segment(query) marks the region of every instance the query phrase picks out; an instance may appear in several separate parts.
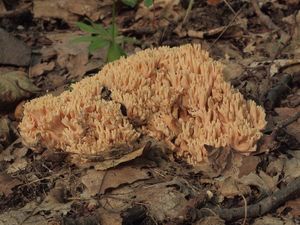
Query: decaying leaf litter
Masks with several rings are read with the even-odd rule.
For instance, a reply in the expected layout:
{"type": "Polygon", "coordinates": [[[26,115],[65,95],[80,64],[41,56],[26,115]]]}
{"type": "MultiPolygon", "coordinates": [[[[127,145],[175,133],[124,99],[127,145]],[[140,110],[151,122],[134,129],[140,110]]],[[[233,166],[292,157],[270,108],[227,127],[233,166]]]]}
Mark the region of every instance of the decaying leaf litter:
{"type": "MultiPolygon", "coordinates": [[[[70,155],[37,146],[34,151],[23,145],[18,132],[18,125],[22,115],[23,100],[43,95],[50,92],[56,95],[70,88],[70,84],[97,73],[105,63],[105,49],[89,54],[86,43],[74,44],[69,40],[81,34],[75,24],[85,18],[108,26],[111,21],[111,1],[92,1],[69,1],[65,5],[58,1],[51,1],[51,5],[46,1],[0,1],[0,24],[4,31],[17,38],[18,44],[23,45],[24,52],[11,51],[9,55],[1,53],[0,62],[1,84],[0,89],[1,101],[0,140],[1,175],[0,224],[297,224],[299,220],[299,173],[300,169],[299,120],[299,93],[300,25],[299,1],[195,1],[187,16],[188,1],[154,1],[154,6],[148,9],[141,3],[133,9],[120,4],[117,8],[118,14],[116,19],[120,32],[127,36],[136,37],[140,42],[124,46],[128,55],[146,48],[165,45],[176,46],[188,43],[200,43],[213,57],[224,64],[224,77],[246,97],[265,107],[268,123],[256,152],[247,157],[228,149],[216,149],[208,146],[208,162],[195,167],[172,155],[166,146],[151,139],[137,145],[132,149],[116,148],[80,166],[69,161],[70,155]],[[28,56],[27,47],[31,47],[32,54],[28,56]],[[17,59],[21,53],[23,65],[17,59]]],[[[9,42],[12,38],[0,40],[0,46],[13,47],[9,42]]]]}

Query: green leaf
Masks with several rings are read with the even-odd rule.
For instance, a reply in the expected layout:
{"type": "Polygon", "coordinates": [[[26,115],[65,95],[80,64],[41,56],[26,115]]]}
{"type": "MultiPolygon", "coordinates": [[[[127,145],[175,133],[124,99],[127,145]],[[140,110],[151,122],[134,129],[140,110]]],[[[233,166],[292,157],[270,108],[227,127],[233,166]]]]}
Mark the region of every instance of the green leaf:
{"type": "Polygon", "coordinates": [[[108,36],[109,35],[107,31],[101,24],[96,24],[98,23],[91,22],[92,26],[99,32],[96,33],[104,36],[108,36]]]}
{"type": "Polygon", "coordinates": [[[144,3],[146,7],[151,7],[149,6],[153,5],[153,0],[144,0],[144,3]]]}
{"type": "Polygon", "coordinates": [[[111,62],[116,60],[120,58],[122,56],[126,56],[125,52],[124,51],[117,43],[114,42],[110,44],[107,55],[107,62],[111,62]]]}
{"type": "Polygon", "coordinates": [[[76,24],[82,31],[90,33],[98,33],[98,31],[92,26],[81,22],[77,22],[76,24]]]}
{"type": "Polygon", "coordinates": [[[131,7],[135,7],[137,3],[137,0],[122,0],[123,3],[131,7]]]}
{"type": "Polygon", "coordinates": [[[98,39],[92,42],[91,43],[89,46],[89,52],[93,52],[98,49],[102,48],[107,47],[110,45],[110,42],[107,40],[102,39],[98,37],[98,39]]]}
{"type": "Polygon", "coordinates": [[[72,43],[89,42],[92,42],[97,40],[98,39],[100,38],[96,36],[84,35],[86,36],[83,36],[77,37],[71,40],[72,43]]]}

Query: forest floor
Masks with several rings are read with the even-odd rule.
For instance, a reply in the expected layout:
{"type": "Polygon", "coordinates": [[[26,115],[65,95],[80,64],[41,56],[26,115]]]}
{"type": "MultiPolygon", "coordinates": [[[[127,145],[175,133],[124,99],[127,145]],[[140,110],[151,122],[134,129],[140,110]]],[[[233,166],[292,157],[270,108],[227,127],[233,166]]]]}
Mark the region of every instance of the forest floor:
{"type": "Polygon", "coordinates": [[[106,27],[112,22],[112,1],[82,0],[59,1],[25,0],[0,0],[0,225],[30,224],[101,225],[131,224],[135,225],[178,224],[217,225],[226,224],[285,225],[300,224],[300,88],[300,0],[243,0],[195,0],[191,10],[187,12],[189,1],[156,0],[154,6],[147,8],[142,2],[133,8],[118,2],[116,22],[122,35],[136,38],[138,42],[124,45],[125,52],[129,55],[146,48],[166,45],[176,46],[188,43],[200,43],[213,58],[224,63],[224,77],[248,99],[252,99],[265,108],[268,123],[256,152],[248,156],[217,149],[209,156],[209,160],[196,168],[158,148],[107,170],[98,170],[97,164],[76,165],[69,161],[67,155],[48,149],[34,150],[23,145],[17,128],[22,116],[22,109],[24,102],[47,93],[59,93],[68,89],[71,84],[98,72],[105,63],[106,49],[101,49],[89,54],[87,43],[72,43],[71,40],[83,34],[76,25],[77,21],[91,20],[106,27]]]}

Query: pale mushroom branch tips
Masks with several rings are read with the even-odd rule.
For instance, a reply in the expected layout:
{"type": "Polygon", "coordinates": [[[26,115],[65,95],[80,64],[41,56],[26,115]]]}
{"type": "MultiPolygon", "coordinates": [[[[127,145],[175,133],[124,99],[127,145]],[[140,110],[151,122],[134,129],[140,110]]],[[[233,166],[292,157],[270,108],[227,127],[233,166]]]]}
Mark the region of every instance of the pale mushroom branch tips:
{"type": "Polygon", "coordinates": [[[264,108],[256,105],[252,100],[245,100],[243,96],[228,83],[224,81],[221,64],[209,57],[209,54],[198,45],[183,45],[185,46],[171,48],[163,47],[141,51],[134,55],[109,63],[95,76],[86,78],[72,86],[72,90],[65,92],[58,96],[47,95],[30,101],[25,105],[24,116],[19,128],[25,144],[30,146],[41,145],[48,148],[61,149],[65,151],[80,154],[98,154],[115,146],[134,142],[142,135],[147,135],[164,142],[180,157],[184,157],[189,163],[194,165],[206,159],[207,155],[205,145],[217,147],[230,147],[235,150],[244,153],[249,153],[256,150],[256,144],[262,135],[261,131],[266,125],[264,108]],[[132,121],[143,121],[138,126],[132,121]],[[109,96],[103,97],[103,91],[107,92],[109,96]]]}

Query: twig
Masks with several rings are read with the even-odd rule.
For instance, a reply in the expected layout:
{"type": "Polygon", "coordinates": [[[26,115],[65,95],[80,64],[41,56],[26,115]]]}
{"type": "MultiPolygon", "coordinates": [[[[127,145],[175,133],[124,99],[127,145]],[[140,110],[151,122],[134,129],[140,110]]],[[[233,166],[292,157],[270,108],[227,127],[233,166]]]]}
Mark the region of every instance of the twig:
{"type": "MultiPolygon", "coordinates": [[[[280,130],[284,128],[300,118],[300,112],[297,112],[291,117],[286,120],[280,122],[273,128],[271,134],[269,135],[265,135],[262,140],[261,144],[259,146],[258,152],[253,155],[255,155],[259,154],[273,150],[278,147],[278,145],[276,139],[279,130],[280,130]]],[[[270,132],[271,130],[267,130],[264,132],[270,132]]]]}
{"type": "Polygon", "coordinates": [[[242,193],[241,195],[244,201],[244,217],[242,225],[245,225],[246,224],[247,216],[247,211],[248,213],[247,206],[247,201],[244,195],[242,193]]]}
{"type": "Polygon", "coordinates": [[[185,16],[183,20],[182,25],[184,25],[188,20],[189,15],[192,9],[193,3],[194,5],[194,0],[189,0],[189,4],[187,9],[186,12],[185,16]]]}
{"type": "Polygon", "coordinates": [[[251,3],[254,10],[257,16],[259,17],[260,21],[270,29],[280,30],[280,28],[275,24],[273,22],[269,17],[262,12],[258,4],[258,1],[256,0],[251,0],[251,3]]]}
{"type": "Polygon", "coordinates": [[[271,136],[274,136],[275,137],[280,129],[282,129],[286,127],[292,123],[296,121],[300,118],[300,112],[295,113],[292,117],[291,117],[283,121],[279,122],[273,130],[271,134],[271,136]]]}
{"type": "Polygon", "coordinates": [[[235,16],[236,14],[236,12],[235,11],[227,0],[223,0],[228,7],[233,13],[235,16]]]}
{"type": "MultiPolygon", "coordinates": [[[[247,208],[247,216],[251,218],[261,216],[277,208],[285,202],[296,197],[300,192],[300,177],[298,177],[287,185],[287,186],[277,191],[268,197],[255,204],[249,205],[247,208]]],[[[214,208],[212,209],[215,213],[219,215],[219,217],[227,221],[232,221],[244,218],[245,216],[245,206],[242,207],[226,209],[214,208]]],[[[208,214],[207,210],[199,209],[192,209],[196,214],[197,221],[202,218],[211,214],[211,213],[208,214]]]]}
{"type": "Polygon", "coordinates": [[[32,7],[32,3],[27,3],[20,7],[15,10],[5,11],[7,12],[0,13],[0,18],[8,18],[17,16],[22,14],[26,12],[32,7]]]}
{"type": "Polygon", "coordinates": [[[220,39],[227,30],[228,28],[232,26],[232,25],[235,21],[236,19],[242,11],[242,10],[245,6],[247,4],[244,4],[235,15],[228,25],[227,25],[219,35],[214,41],[208,49],[209,50],[213,47],[216,42],[220,39]]]}

